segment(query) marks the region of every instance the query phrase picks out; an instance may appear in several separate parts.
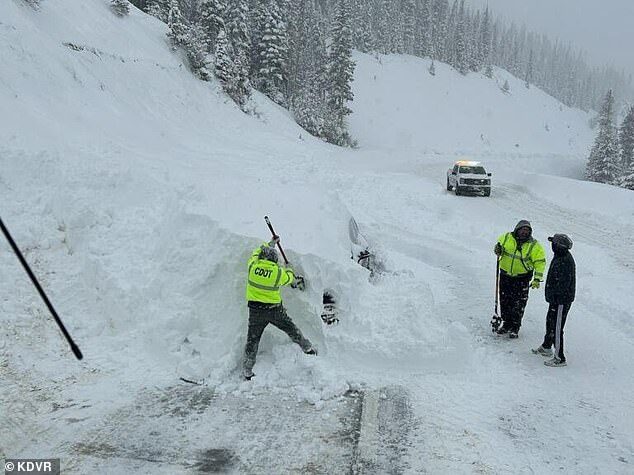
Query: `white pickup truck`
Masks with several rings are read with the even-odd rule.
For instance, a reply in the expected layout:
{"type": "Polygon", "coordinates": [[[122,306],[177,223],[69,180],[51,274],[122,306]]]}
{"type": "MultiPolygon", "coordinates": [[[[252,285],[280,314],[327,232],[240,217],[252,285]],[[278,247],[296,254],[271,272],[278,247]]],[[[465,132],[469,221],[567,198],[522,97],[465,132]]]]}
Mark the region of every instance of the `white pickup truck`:
{"type": "Polygon", "coordinates": [[[491,173],[487,173],[485,169],[480,162],[470,161],[458,161],[447,172],[447,191],[455,191],[456,195],[471,193],[476,194],[481,194],[484,196],[490,196],[491,188],[491,173]]]}

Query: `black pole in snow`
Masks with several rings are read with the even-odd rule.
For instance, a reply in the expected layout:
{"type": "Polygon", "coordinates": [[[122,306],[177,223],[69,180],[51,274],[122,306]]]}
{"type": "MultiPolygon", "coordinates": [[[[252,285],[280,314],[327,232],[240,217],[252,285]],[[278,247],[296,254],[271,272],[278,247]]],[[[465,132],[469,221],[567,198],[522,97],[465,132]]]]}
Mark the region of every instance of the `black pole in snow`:
{"type": "Polygon", "coordinates": [[[82,360],[83,356],[79,348],[75,343],[67,331],[63,323],[39,283],[12,237],[5,225],[0,217],[0,227],[9,243],[40,295],[59,327],[70,346],[71,349],[78,360],[82,360]]]}

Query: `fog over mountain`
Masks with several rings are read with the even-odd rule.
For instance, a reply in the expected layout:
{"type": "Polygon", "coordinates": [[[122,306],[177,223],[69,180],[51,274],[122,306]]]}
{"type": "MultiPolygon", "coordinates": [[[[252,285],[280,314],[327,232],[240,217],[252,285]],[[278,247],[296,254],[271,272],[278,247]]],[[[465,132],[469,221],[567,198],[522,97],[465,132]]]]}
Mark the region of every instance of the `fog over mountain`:
{"type": "Polygon", "coordinates": [[[496,13],[518,23],[525,23],[527,27],[561,39],[574,42],[577,46],[587,51],[589,61],[598,66],[611,63],[618,69],[623,68],[634,75],[634,57],[631,53],[631,46],[634,42],[634,2],[630,0],[604,0],[600,2],[593,0],[532,0],[528,2],[524,0],[468,0],[473,7],[488,6],[496,13]]]}

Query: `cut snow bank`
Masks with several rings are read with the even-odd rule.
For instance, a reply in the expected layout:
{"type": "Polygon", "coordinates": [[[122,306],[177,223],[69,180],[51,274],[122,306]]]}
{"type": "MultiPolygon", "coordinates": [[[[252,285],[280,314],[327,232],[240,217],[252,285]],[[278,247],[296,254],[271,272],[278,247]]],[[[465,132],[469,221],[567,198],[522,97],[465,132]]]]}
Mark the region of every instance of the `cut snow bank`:
{"type": "MultiPolygon", "coordinates": [[[[430,290],[411,272],[388,277],[379,286],[368,283],[368,273],[351,260],[347,228],[350,214],[341,191],[358,176],[354,165],[337,171],[341,158],[354,156],[310,137],[288,118],[288,114],[256,93],[253,100],[261,118],[245,116],[220,91],[216,84],[196,81],[166,43],[164,24],[133,9],[129,17],[119,18],[111,13],[106,1],[44,2],[38,11],[13,0],[0,4],[0,62],[13,66],[0,70],[2,113],[0,117],[0,196],[8,205],[3,214],[57,306],[86,355],[84,370],[97,364],[104,372],[123,367],[128,378],[186,375],[220,381],[239,366],[246,330],[243,267],[252,249],[268,236],[262,217],[270,215],[294,266],[308,277],[308,290],[303,294],[285,291],[289,313],[322,353],[317,361],[308,360],[282,335],[272,330],[263,337],[258,365],[259,383],[272,386],[301,384],[326,395],[340,391],[347,357],[359,363],[361,375],[369,357],[383,363],[429,357],[434,359],[448,348],[443,319],[430,322],[423,317],[432,309],[430,290]],[[335,328],[323,328],[319,317],[323,288],[332,288],[341,296],[342,324],[335,328]],[[309,364],[315,371],[301,370],[309,364]]],[[[2,281],[4,315],[14,324],[36,319],[59,351],[63,350],[25,279],[19,279],[20,293],[13,292],[15,281],[2,281]]],[[[47,354],[45,345],[29,355],[25,347],[18,346],[25,367],[47,354]]],[[[12,274],[22,276],[5,246],[1,257],[12,274]]]]}

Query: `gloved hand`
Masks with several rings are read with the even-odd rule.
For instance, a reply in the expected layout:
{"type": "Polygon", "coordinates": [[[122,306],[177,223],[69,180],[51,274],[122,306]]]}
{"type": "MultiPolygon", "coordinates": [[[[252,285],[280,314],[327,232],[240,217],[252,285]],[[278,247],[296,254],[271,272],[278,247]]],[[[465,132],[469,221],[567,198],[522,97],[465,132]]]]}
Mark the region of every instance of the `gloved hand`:
{"type": "Polygon", "coordinates": [[[502,254],[502,247],[500,243],[496,243],[496,244],[494,248],[494,252],[497,256],[501,256],[502,254]]]}
{"type": "Polygon", "coordinates": [[[305,290],[305,282],[304,277],[300,275],[295,275],[295,279],[291,285],[292,288],[296,288],[300,290],[301,291],[305,290]]]}
{"type": "Polygon", "coordinates": [[[276,235],[273,235],[271,240],[269,241],[268,245],[273,248],[274,247],[279,243],[280,239],[280,237],[276,235]]]}
{"type": "Polygon", "coordinates": [[[538,279],[534,279],[531,284],[531,288],[533,289],[537,289],[539,288],[541,283],[538,279]]]}

